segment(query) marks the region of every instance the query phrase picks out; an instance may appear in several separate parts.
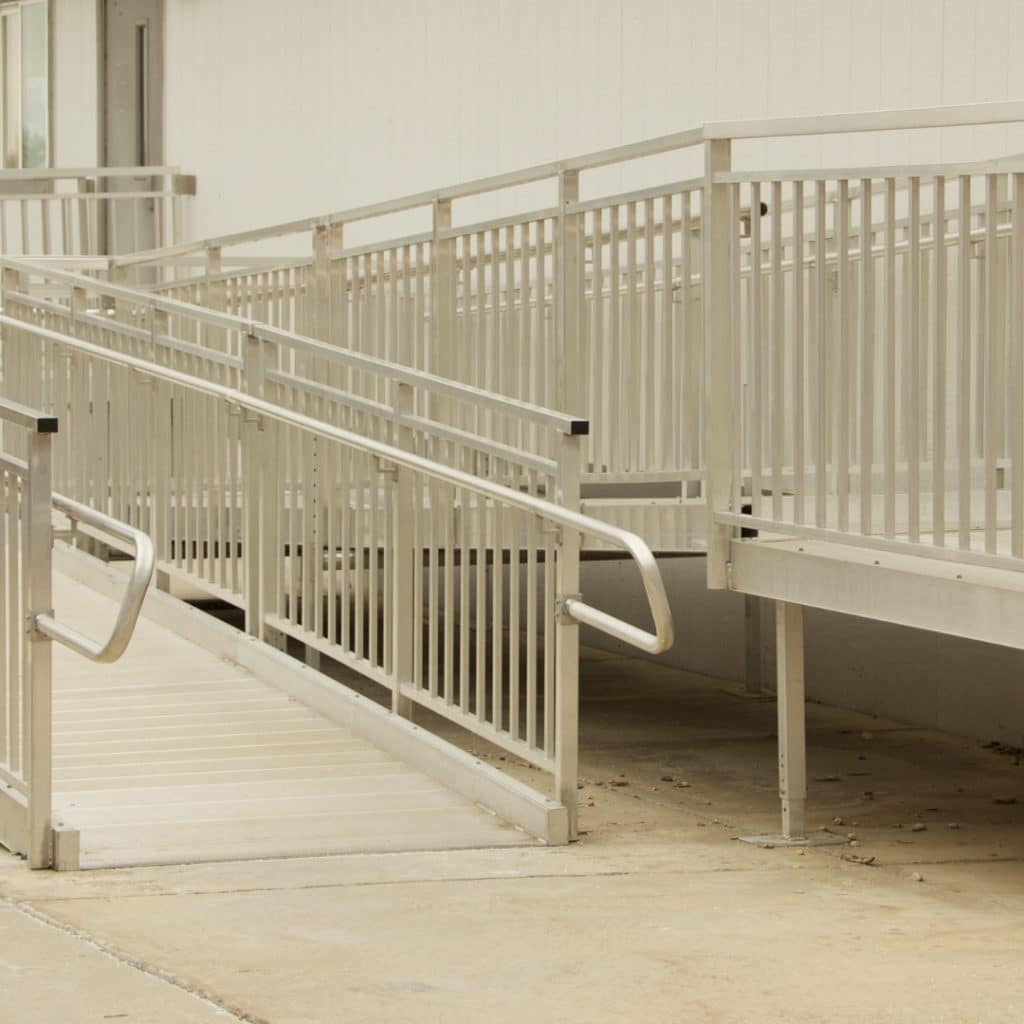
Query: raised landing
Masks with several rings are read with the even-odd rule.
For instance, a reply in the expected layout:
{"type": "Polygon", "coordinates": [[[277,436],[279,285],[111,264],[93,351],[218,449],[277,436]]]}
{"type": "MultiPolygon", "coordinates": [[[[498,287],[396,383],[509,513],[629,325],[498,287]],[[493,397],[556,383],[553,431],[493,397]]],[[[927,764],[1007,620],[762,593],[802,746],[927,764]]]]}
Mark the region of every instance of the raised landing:
{"type": "MultiPolygon", "coordinates": [[[[350,730],[296,702],[247,671],[142,617],[128,652],[114,665],[91,664],[56,644],[54,648],[54,824],[59,828],[79,830],[81,868],[360,852],[427,850],[535,844],[536,840],[357,736],[350,730]]],[[[56,572],[54,601],[62,619],[97,636],[108,629],[115,613],[114,602],[56,572]]]]}

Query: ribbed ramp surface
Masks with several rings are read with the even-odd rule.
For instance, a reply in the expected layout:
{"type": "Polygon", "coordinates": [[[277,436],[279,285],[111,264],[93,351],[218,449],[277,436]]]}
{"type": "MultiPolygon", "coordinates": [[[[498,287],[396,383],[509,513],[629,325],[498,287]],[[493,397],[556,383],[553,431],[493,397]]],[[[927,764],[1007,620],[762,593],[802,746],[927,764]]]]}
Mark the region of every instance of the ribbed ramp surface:
{"type": "MultiPolygon", "coordinates": [[[[128,653],[114,665],[96,665],[54,644],[54,824],[79,829],[81,868],[354,852],[446,849],[530,843],[534,840],[330,720],[297,703],[239,667],[142,618],[128,653]]],[[[116,612],[112,602],[81,585],[55,573],[55,604],[62,619],[94,636],[106,634],[116,612]]]]}

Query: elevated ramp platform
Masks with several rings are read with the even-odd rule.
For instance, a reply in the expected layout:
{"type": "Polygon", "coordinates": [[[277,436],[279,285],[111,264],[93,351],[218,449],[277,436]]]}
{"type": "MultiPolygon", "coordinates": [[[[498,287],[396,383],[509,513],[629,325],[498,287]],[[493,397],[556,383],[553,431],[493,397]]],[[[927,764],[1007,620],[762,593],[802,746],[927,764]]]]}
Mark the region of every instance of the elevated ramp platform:
{"type": "MultiPolygon", "coordinates": [[[[146,619],[140,619],[129,651],[114,665],[89,664],[60,646],[54,652],[54,823],[66,833],[77,831],[78,862],[60,866],[89,868],[344,853],[491,847],[536,843],[533,838],[369,742],[337,722],[302,705],[247,670],[146,619]]],[[[64,575],[55,574],[55,601],[65,618],[81,629],[101,628],[114,614],[114,602],[64,575]]],[[[65,852],[76,844],[61,842],[65,852]]]]}

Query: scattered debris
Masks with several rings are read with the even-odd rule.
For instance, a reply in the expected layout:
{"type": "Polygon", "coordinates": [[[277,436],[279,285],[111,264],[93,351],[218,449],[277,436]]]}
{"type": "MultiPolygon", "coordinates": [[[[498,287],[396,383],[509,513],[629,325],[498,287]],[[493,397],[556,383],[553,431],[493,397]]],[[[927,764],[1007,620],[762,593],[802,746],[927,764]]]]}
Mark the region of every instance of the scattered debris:
{"type": "Polygon", "coordinates": [[[675,783],[675,788],[690,788],[691,784],[687,781],[679,781],[675,783]]]}
{"type": "Polygon", "coordinates": [[[851,832],[847,834],[847,838],[852,841],[857,840],[858,837],[856,833],[851,832]]]}
{"type": "Polygon", "coordinates": [[[955,822],[947,823],[947,828],[951,830],[959,830],[961,826],[955,822]]]}
{"type": "Polygon", "coordinates": [[[923,875],[917,871],[912,874],[912,879],[916,882],[923,882],[924,880],[923,875]]]}
{"type": "Polygon", "coordinates": [[[620,778],[618,779],[608,779],[608,785],[614,787],[624,787],[629,785],[628,779],[620,778]]]}
{"type": "Polygon", "coordinates": [[[833,818],[833,824],[837,826],[841,826],[845,823],[843,819],[837,816],[833,818]]]}
{"type": "Polygon", "coordinates": [[[850,841],[849,845],[852,847],[859,847],[860,844],[858,840],[855,839],[850,841]]]}
{"type": "Polygon", "coordinates": [[[993,799],[993,804],[1004,805],[1013,805],[1017,803],[1017,797],[997,797],[993,799]]]}
{"type": "Polygon", "coordinates": [[[918,822],[912,826],[911,831],[916,832],[922,832],[928,829],[924,823],[918,822]]]}
{"type": "Polygon", "coordinates": [[[665,782],[673,782],[673,775],[662,775],[660,781],[665,782]]]}
{"type": "Polygon", "coordinates": [[[848,862],[865,866],[874,866],[876,859],[874,855],[868,856],[863,856],[845,852],[840,855],[840,859],[848,862]]]}

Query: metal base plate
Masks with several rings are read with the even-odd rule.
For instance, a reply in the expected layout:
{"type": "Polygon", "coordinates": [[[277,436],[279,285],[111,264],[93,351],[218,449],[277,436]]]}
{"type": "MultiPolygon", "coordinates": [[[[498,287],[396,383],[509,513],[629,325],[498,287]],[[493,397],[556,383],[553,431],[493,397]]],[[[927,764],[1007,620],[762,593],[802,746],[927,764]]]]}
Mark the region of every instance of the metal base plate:
{"type": "Polygon", "coordinates": [[[834,845],[847,845],[850,841],[846,836],[827,832],[815,832],[804,836],[760,835],[739,837],[739,841],[764,848],[783,847],[804,847],[834,845]]]}

